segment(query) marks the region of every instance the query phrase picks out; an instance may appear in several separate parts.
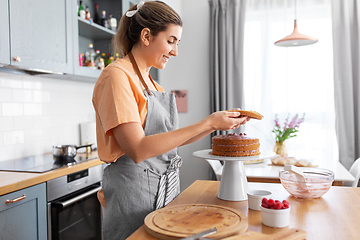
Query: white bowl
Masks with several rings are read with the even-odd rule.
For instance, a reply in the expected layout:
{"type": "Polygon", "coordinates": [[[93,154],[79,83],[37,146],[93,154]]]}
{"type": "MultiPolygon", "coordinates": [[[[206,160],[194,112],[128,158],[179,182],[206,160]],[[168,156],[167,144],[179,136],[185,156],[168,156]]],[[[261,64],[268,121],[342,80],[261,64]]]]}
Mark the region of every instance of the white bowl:
{"type": "Polygon", "coordinates": [[[279,228],[283,228],[288,226],[290,221],[290,206],[286,209],[270,209],[260,206],[261,213],[262,219],[262,223],[267,226],[272,227],[279,228]]]}
{"type": "Polygon", "coordinates": [[[260,211],[260,208],[262,201],[263,198],[269,198],[273,195],[272,194],[270,191],[264,190],[251,190],[247,192],[248,198],[248,207],[253,210],[260,211]]]}

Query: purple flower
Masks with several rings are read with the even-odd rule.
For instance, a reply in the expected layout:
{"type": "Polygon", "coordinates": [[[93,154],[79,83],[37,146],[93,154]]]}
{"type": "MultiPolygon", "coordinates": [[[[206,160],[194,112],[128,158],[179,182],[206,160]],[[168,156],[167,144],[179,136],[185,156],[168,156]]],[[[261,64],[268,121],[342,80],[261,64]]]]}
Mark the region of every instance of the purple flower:
{"type": "Polygon", "coordinates": [[[297,122],[298,114],[296,114],[293,118],[288,126],[288,127],[293,129],[294,128],[298,125],[298,120],[297,122]]]}

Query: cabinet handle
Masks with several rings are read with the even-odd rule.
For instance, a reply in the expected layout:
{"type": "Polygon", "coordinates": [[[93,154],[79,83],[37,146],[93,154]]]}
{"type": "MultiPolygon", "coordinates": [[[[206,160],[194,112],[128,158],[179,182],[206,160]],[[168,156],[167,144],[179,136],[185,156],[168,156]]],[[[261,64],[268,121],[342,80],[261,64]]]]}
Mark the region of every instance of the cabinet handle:
{"type": "Polygon", "coordinates": [[[16,57],[14,57],[14,61],[16,62],[20,62],[21,60],[22,59],[18,56],[16,57]]]}
{"type": "Polygon", "coordinates": [[[6,204],[17,202],[22,200],[26,198],[26,196],[24,193],[23,196],[20,197],[12,200],[6,200],[6,204]]]}

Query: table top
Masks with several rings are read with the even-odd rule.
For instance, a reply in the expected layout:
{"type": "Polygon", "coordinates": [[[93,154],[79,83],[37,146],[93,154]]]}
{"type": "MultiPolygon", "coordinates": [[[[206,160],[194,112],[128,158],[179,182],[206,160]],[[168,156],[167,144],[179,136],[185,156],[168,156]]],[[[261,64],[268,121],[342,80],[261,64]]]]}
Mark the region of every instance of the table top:
{"type": "MultiPolygon", "coordinates": [[[[293,197],[283,188],[281,184],[265,183],[249,183],[249,189],[266,189],[273,193],[272,198],[280,200],[287,199],[291,205],[290,220],[289,226],[285,228],[273,228],[263,225],[261,221],[261,212],[248,209],[248,201],[230,201],[222,200],[217,197],[220,181],[210,181],[198,180],[185,190],[166,207],[184,204],[211,204],[229,207],[239,210],[248,217],[248,231],[253,231],[265,234],[270,234],[278,232],[284,229],[296,228],[301,229],[307,232],[307,240],[312,240],[325,239],[329,240],[334,239],[344,239],[348,240],[355,239],[360,239],[360,229],[359,225],[360,219],[360,188],[344,187],[332,186],[329,191],[320,198],[316,199],[297,199],[293,197]]],[[[152,240],[158,239],[148,234],[143,225],[127,239],[132,240],[137,239],[152,240]]]]}
{"type": "MultiPolygon", "coordinates": [[[[264,180],[265,179],[279,179],[279,170],[283,170],[283,166],[278,166],[271,164],[271,159],[267,159],[261,163],[249,164],[245,164],[245,172],[249,182],[254,179],[264,180]]],[[[335,182],[353,182],[355,179],[353,175],[339,162],[330,163],[324,164],[319,165],[320,168],[324,168],[330,170],[334,172],[335,182]]],[[[334,184],[337,185],[343,185],[341,184],[334,184]]]]}

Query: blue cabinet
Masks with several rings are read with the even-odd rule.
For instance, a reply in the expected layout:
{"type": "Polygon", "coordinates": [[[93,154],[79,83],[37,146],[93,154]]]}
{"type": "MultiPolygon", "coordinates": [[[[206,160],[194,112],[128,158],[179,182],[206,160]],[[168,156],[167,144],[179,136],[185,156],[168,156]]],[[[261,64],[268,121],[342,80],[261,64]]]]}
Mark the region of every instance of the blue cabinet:
{"type": "Polygon", "coordinates": [[[9,26],[7,23],[9,22],[8,5],[8,0],[0,0],[0,51],[0,64],[10,64],[10,60],[9,35],[9,26]]]}
{"type": "Polygon", "coordinates": [[[33,240],[46,240],[47,238],[46,190],[46,183],[42,183],[37,185],[2,196],[0,196],[0,240],[20,239],[33,240]],[[15,202],[8,202],[13,201],[15,202]]]}
{"type": "Polygon", "coordinates": [[[50,1],[46,0],[9,0],[9,21],[10,29],[9,33],[10,37],[10,65],[25,69],[34,70],[41,70],[60,73],[71,73],[73,64],[71,55],[72,49],[72,45],[71,17],[70,8],[71,0],[54,0],[50,1]]]}

